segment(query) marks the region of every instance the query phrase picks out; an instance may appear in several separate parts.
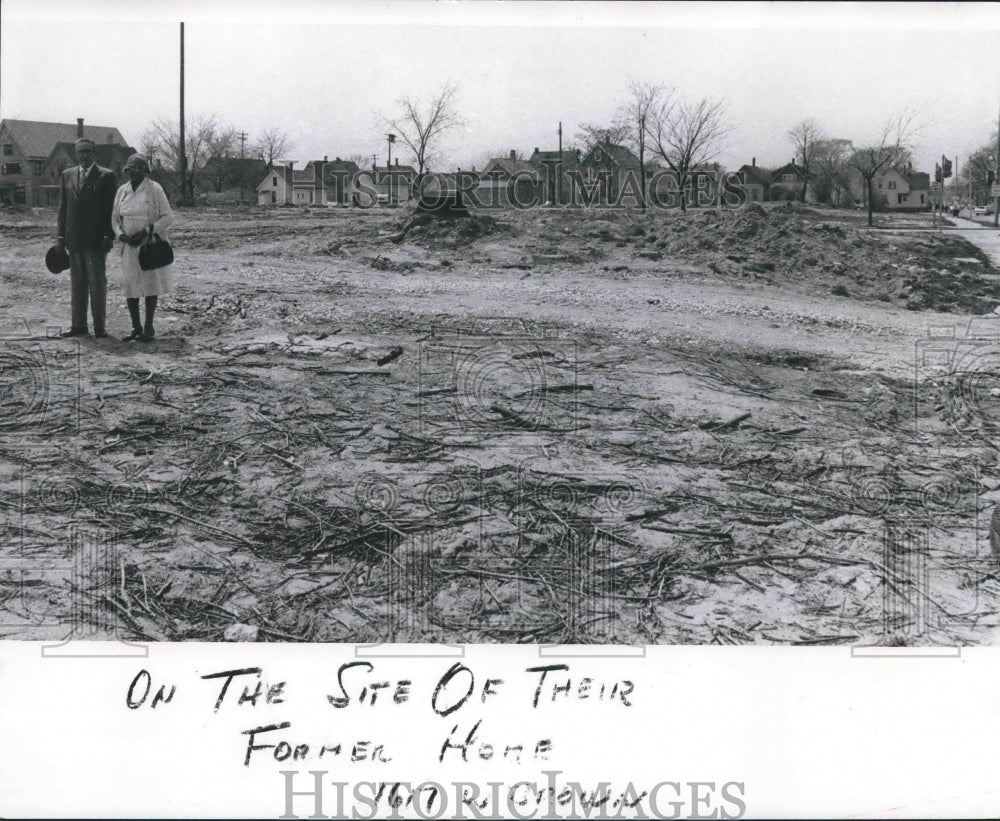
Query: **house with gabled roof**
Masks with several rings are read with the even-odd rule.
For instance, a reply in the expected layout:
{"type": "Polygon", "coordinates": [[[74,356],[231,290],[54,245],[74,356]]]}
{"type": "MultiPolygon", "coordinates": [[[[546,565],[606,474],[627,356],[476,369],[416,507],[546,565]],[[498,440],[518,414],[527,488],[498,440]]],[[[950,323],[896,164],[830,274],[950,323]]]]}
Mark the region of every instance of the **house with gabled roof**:
{"type": "MultiPolygon", "coordinates": [[[[626,179],[631,176],[635,182],[639,181],[642,165],[638,157],[626,146],[612,143],[608,137],[603,142],[595,143],[579,160],[579,169],[584,179],[591,183],[605,180],[607,189],[600,197],[608,203],[616,202],[626,183],[626,179]]],[[[653,175],[658,167],[654,162],[647,160],[645,164],[645,171],[647,179],[653,175]]]]}
{"type": "Polygon", "coordinates": [[[284,163],[281,167],[275,166],[271,167],[256,187],[258,205],[298,205],[325,204],[326,200],[322,172],[323,161],[309,161],[304,169],[294,170],[294,161],[284,163]]]}
{"type": "Polygon", "coordinates": [[[484,207],[505,207],[515,204],[526,205],[542,201],[546,168],[540,164],[518,158],[516,150],[510,150],[509,156],[490,159],[480,174],[475,193],[478,200],[484,207]]]}
{"type": "Polygon", "coordinates": [[[802,198],[803,185],[806,185],[805,200],[811,199],[812,192],[809,186],[810,174],[800,165],[793,158],[791,162],[772,172],[771,177],[771,200],[797,200],[802,198]]]}
{"type": "Polygon", "coordinates": [[[546,185],[553,190],[547,194],[547,199],[553,202],[558,201],[564,204],[568,202],[571,190],[568,180],[567,173],[578,168],[582,154],[580,149],[569,148],[562,150],[541,150],[536,146],[528,161],[539,168],[546,185]],[[560,172],[559,177],[554,177],[556,167],[560,172]]]}
{"type": "Polygon", "coordinates": [[[772,172],[766,169],[756,166],[756,159],[754,156],[750,165],[742,165],[737,172],[741,177],[749,202],[762,202],[770,200],[772,172]]]}
{"type": "Polygon", "coordinates": [[[46,176],[46,163],[59,143],[71,144],[80,136],[94,140],[95,146],[109,145],[128,146],[117,127],[86,125],[81,117],[75,124],[9,119],[0,120],[0,201],[31,206],[49,205],[50,192],[42,187],[49,185],[51,178],[46,176]]]}
{"type": "Polygon", "coordinates": [[[901,168],[891,168],[874,178],[873,193],[887,211],[916,211],[927,210],[930,206],[930,176],[926,172],[912,172],[912,165],[908,164],[901,168]]]}
{"type": "Polygon", "coordinates": [[[356,190],[356,177],[360,170],[359,166],[355,162],[336,157],[334,161],[325,162],[323,171],[326,193],[326,205],[348,205],[352,203],[356,190]]]}
{"type": "Polygon", "coordinates": [[[380,167],[375,164],[369,172],[372,176],[378,202],[387,205],[394,205],[409,201],[414,195],[413,188],[419,174],[414,166],[399,163],[398,157],[393,165],[380,167]]]}

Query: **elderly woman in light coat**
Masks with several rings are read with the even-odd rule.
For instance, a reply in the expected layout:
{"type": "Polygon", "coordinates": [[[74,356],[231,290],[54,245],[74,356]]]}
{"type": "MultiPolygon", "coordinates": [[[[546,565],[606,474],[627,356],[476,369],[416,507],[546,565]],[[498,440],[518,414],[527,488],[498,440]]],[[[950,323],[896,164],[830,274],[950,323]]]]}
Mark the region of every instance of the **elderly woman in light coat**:
{"type": "Polygon", "coordinates": [[[128,158],[124,170],[130,180],[118,189],[112,210],[112,225],[121,244],[122,271],[127,304],[132,323],[132,332],[123,341],[139,339],[144,342],[152,341],[155,335],[153,322],[158,296],[172,291],[173,281],[171,266],[145,271],[141,269],[139,261],[139,248],[155,234],[166,240],[165,230],[173,223],[173,216],[166,196],[161,186],[149,177],[149,164],[145,158],[136,153],[128,158]],[[140,320],[139,300],[145,298],[145,323],[140,320]]]}

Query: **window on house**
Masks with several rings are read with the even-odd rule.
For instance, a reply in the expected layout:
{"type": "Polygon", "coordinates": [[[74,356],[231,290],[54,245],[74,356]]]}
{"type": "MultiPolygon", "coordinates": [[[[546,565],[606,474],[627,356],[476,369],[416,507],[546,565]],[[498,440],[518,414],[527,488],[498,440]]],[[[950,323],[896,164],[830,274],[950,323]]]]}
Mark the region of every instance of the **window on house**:
{"type": "Polygon", "coordinates": [[[924,204],[925,200],[925,196],[926,195],[922,194],[920,196],[920,204],[924,204]]]}
{"type": "Polygon", "coordinates": [[[887,186],[889,190],[895,190],[896,188],[896,181],[889,181],[887,186]]]}
{"type": "Polygon", "coordinates": [[[897,204],[900,205],[904,203],[907,197],[903,194],[898,194],[897,197],[897,204]]]}
{"type": "Polygon", "coordinates": [[[0,168],[0,173],[7,175],[17,175],[21,174],[21,167],[20,163],[5,163],[0,168]]]}
{"type": "Polygon", "coordinates": [[[277,186],[277,177],[272,177],[272,186],[275,187],[277,186]]]}
{"type": "Polygon", "coordinates": [[[881,190],[882,188],[883,187],[881,182],[879,182],[878,185],[878,189],[881,190]]]}
{"type": "Polygon", "coordinates": [[[13,150],[13,144],[4,144],[2,150],[3,156],[13,156],[14,151],[13,150]]]}
{"type": "Polygon", "coordinates": [[[787,173],[782,175],[782,182],[788,184],[792,184],[796,182],[796,175],[791,173],[787,173]]]}
{"type": "Polygon", "coordinates": [[[36,161],[32,161],[32,169],[33,173],[37,174],[41,174],[42,170],[43,162],[39,160],[34,160],[36,161]]]}

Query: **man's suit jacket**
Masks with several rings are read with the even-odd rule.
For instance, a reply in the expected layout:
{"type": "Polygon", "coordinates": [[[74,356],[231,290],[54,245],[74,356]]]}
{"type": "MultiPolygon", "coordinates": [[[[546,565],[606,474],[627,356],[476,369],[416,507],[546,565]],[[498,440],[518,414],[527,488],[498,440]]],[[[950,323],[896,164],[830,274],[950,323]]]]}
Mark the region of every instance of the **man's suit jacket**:
{"type": "Polygon", "coordinates": [[[64,237],[68,250],[97,250],[105,238],[114,238],[114,233],[111,222],[112,209],[118,185],[116,175],[109,169],[93,164],[82,186],[79,181],[80,167],[76,166],[63,170],[61,178],[61,198],[58,221],[58,235],[64,237]]]}

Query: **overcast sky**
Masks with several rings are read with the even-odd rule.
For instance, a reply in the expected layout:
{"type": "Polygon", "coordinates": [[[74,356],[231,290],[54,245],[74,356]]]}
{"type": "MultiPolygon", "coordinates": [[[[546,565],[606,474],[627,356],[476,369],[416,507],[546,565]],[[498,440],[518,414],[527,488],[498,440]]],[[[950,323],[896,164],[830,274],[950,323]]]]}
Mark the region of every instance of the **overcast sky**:
{"type": "Polygon", "coordinates": [[[401,95],[425,100],[450,79],[460,85],[459,107],[467,126],[449,139],[439,170],[470,167],[499,152],[557,148],[557,124],[562,120],[566,145],[572,143],[580,122],[609,123],[632,78],[672,85],[684,96],[725,99],[733,129],[717,160],[732,169],[756,156],[758,164],[776,166],[792,159],[787,129],[807,116],[817,119],[830,135],[864,143],[899,106],[919,107],[924,125],[915,154],[918,168],[929,171],[942,152],[962,159],[994,135],[1000,110],[1000,5],[985,3],[891,4],[637,3],[424,2],[340,3],[299,0],[276,2],[172,2],[168,0],[0,0],[0,113],[1,117],[117,126],[134,147],[153,119],[178,119],[179,21],[186,22],[186,107],[188,118],[204,113],[252,135],[271,126],[286,131],[295,145],[288,160],[375,154],[385,163],[386,147],[380,116],[396,113],[401,95]]]}

